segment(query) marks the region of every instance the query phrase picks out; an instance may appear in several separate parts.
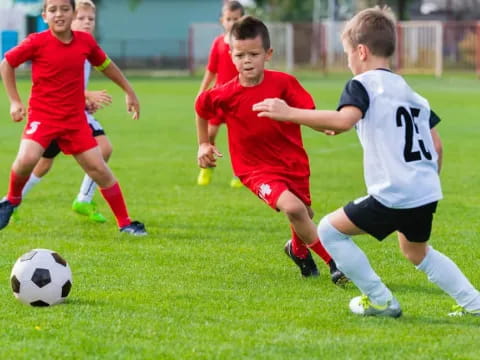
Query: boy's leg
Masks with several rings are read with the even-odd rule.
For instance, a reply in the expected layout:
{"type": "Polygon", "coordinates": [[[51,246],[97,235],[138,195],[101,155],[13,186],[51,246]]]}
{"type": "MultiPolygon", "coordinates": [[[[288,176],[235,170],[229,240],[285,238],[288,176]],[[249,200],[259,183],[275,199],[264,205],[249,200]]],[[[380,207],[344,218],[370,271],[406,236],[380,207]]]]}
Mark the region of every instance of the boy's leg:
{"type": "Polygon", "coordinates": [[[300,250],[298,254],[301,257],[305,252],[302,248],[300,241],[303,241],[304,244],[315,252],[328,264],[332,258],[331,257],[319,241],[315,226],[310,217],[307,206],[294,194],[287,190],[282,192],[277,201],[276,205],[278,209],[286,214],[294,231],[297,236],[295,239],[295,246],[294,250],[300,250]]]}
{"type": "MultiPolygon", "coordinates": [[[[93,201],[93,197],[97,187],[97,185],[89,175],[85,173],[79,192],[72,205],[72,209],[79,214],[88,216],[90,220],[101,223],[106,222],[106,218],[97,210],[96,205],[93,201]]],[[[106,163],[107,162],[112,152],[112,147],[110,142],[106,136],[102,133],[101,135],[95,136],[95,138],[100,148],[103,157],[106,163]]]]}
{"type": "MultiPolygon", "coordinates": [[[[289,219],[292,229],[291,253],[287,242],[286,249],[287,255],[289,255],[301,269],[303,275],[302,262],[302,258],[307,264],[311,262],[309,258],[310,254],[306,247],[312,250],[321,257],[324,262],[329,266],[332,280],[335,284],[340,285],[344,284],[347,280],[343,274],[337,268],[335,263],[330,255],[325,249],[319,239],[317,233],[315,226],[311,218],[311,213],[306,205],[294,194],[287,190],[281,193],[277,200],[276,205],[278,209],[286,214],[289,219]]],[[[315,270],[312,266],[312,275],[315,275],[315,270]]]]}
{"type": "Polygon", "coordinates": [[[42,180],[40,179],[47,174],[52,167],[54,158],[60,153],[60,149],[57,142],[53,139],[43,153],[42,156],[35,166],[29,178],[22,191],[22,197],[26,196],[27,193],[37,184],[42,180]]]}
{"type": "Polygon", "coordinates": [[[366,256],[360,248],[354,243],[349,235],[355,235],[365,233],[355,226],[346,215],[343,209],[339,209],[333,213],[324,217],[320,222],[318,229],[318,234],[326,248],[335,260],[339,269],[358,287],[365,296],[352,299],[350,307],[353,312],[364,315],[379,315],[397,317],[401,315],[401,310],[396,300],[389,289],[385,285],[374,271],[371,266],[366,256]]]}
{"type": "Polygon", "coordinates": [[[20,147],[16,158],[11,168],[8,193],[4,199],[0,201],[0,229],[2,229],[8,225],[11,216],[14,210],[20,203],[22,199],[22,191],[33,169],[43,153],[44,149],[41,145],[34,141],[26,139],[23,139],[20,144],[20,147]]]}
{"type": "Polygon", "coordinates": [[[135,235],[146,235],[145,229],[141,223],[131,221],[129,216],[121,189],[118,183],[107,164],[105,162],[98,146],[79,154],[74,155],[74,157],[87,174],[99,185],[101,193],[109,205],[116,218],[118,225],[122,231],[131,233],[135,235]],[[130,226],[137,228],[138,223],[138,231],[130,231],[130,226]]]}
{"type": "Polygon", "coordinates": [[[399,232],[398,236],[400,247],[404,255],[415,265],[417,269],[425,273],[430,281],[438,286],[449,295],[456,300],[457,304],[463,308],[465,312],[480,316],[480,293],[470,282],[454,262],[448,257],[424,243],[409,242],[405,235],[399,232]]]}
{"type": "Polygon", "coordinates": [[[46,158],[42,156],[33,170],[29,178],[22,191],[22,197],[25,197],[29,193],[32,188],[40,182],[44,175],[48,173],[51,168],[53,164],[53,158],[46,158]]]}

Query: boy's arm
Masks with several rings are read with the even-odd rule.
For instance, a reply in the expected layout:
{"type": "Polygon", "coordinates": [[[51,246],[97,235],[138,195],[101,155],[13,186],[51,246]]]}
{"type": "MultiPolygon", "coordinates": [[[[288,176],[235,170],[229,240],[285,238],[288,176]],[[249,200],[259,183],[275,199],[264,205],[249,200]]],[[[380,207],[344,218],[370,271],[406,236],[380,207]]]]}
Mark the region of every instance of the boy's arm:
{"type": "Polygon", "coordinates": [[[265,99],[265,100],[253,106],[253,111],[259,112],[258,117],[268,117],[275,120],[296,123],[302,125],[308,126],[317,131],[332,131],[336,133],[340,133],[350,130],[362,117],[362,113],[360,109],[354,106],[344,106],[339,111],[319,110],[313,110],[294,108],[289,106],[284,100],[278,99],[265,99]]]}
{"type": "Polygon", "coordinates": [[[204,92],[198,96],[195,102],[196,122],[198,145],[197,160],[200,167],[204,168],[216,166],[216,158],[223,156],[214,145],[210,143],[208,133],[208,121],[204,119],[208,117],[209,100],[207,98],[208,94],[204,92]]]}
{"type": "Polygon", "coordinates": [[[199,91],[197,95],[197,96],[201,94],[203,91],[207,90],[215,79],[216,78],[216,74],[206,69],[200,87],[199,91]]]}
{"type": "Polygon", "coordinates": [[[442,165],[443,155],[443,147],[442,142],[440,136],[438,132],[435,128],[430,129],[434,145],[434,147],[438,155],[437,165],[438,169],[438,173],[440,173],[442,165]]]}
{"type": "Polygon", "coordinates": [[[208,121],[202,118],[197,114],[196,117],[197,134],[198,144],[199,145],[197,154],[197,158],[198,164],[201,168],[216,167],[216,159],[223,156],[217,149],[214,145],[210,143],[208,133],[208,121]]]}
{"type": "Polygon", "coordinates": [[[0,71],[7,94],[11,103],[10,108],[10,114],[13,121],[18,122],[22,120],[26,115],[26,111],[25,107],[22,102],[16,85],[15,70],[8,62],[5,58],[0,65],[0,71]]]}
{"type": "Polygon", "coordinates": [[[105,69],[101,70],[104,74],[121,88],[123,89],[126,94],[126,98],[127,112],[132,113],[132,118],[135,120],[140,117],[140,107],[138,99],[133,89],[128,81],[121,71],[114,62],[110,62],[108,66],[105,69]]]}

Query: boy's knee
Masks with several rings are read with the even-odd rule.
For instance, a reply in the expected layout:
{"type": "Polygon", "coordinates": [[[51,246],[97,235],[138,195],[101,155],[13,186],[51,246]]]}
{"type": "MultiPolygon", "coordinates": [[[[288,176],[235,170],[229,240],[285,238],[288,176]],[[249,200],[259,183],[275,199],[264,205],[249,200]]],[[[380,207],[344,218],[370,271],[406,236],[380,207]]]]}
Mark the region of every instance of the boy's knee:
{"type": "Polygon", "coordinates": [[[29,172],[33,170],[38,161],[38,157],[32,154],[25,153],[15,159],[15,161],[13,167],[16,171],[18,173],[25,171],[29,172]]]}
{"type": "Polygon", "coordinates": [[[322,242],[327,239],[330,237],[328,235],[331,229],[329,228],[332,227],[326,215],[320,221],[317,228],[317,233],[320,239],[322,239],[322,242]]]}
{"type": "Polygon", "coordinates": [[[307,211],[305,206],[300,202],[290,202],[292,203],[285,204],[283,205],[281,210],[291,219],[297,219],[302,217],[306,215],[308,215],[308,211],[307,211]]]}
{"type": "Polygon", "coordinates": [[[411,246],[403,246],[401,247],[401,251],[405,258],[415,265],[417,265],[421,263],[425,257],[428,249],[426,244],[420,243],[415,243],[411,246]]]}
{"type": "Polygon", "coordinates": [[[347,240],[351,238],[344,234],[335,228],[330,222],[326,214],[321,220],[317,228],[317,233],[321,241],[326,247],[331,244],[337,241],[342,240],[347,240]]]}

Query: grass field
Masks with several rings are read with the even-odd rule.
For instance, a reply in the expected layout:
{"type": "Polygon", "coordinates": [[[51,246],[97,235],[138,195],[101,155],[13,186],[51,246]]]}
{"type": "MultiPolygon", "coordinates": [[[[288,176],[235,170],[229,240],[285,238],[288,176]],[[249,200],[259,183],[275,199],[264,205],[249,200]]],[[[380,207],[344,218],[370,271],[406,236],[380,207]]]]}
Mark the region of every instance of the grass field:
{"type": "MultiPolygon", "coordinates": [[[[297,269],[283,253],[283,246],[290,233],[286,219],[272,211],[245,189],[231,189],[228,185],[231,174],[228,156],[221,160],[212,184],[205,188],[196,187],[196,138],[192,110],[199,79],[132,79],[142,103],[141,121],[130,120],[125,111],[121,92],[104,80],[94,80],[90,88],[107,89],[114,95],[114,105],[98,114],[114,146],[111,166],[121,183],[133,218],[145,222],[150,236],[143,238],[121,236],[103,199],[97,193],[96,200],[109,222],[101,225],[93,224],[71,212],[69,208],[81,182],[82,172],[71,157],[59,156],[51,173],[29,195],[20,208],[20,220],[0,231],[0,359],[417,359],[479,359],[480,318],[453,319],[446,316],[453,302],[401,256],[394,235],[380,244],[365,235],[356,241],[367,252],[373,266],[401,302],[405,314],[401,319],[361,318],[349,314],[348,301],[359,292],[353,285],[340,289],[331,284],[325,267],[318,262],[322,275],[318,279],[302,280],[297,269]],[[33,248],[54,248],[70,262],[74,278],[74,286],[66,304],[50,308],[33,308],[22,305],[12,297],[9,279],[11,268],[17,257],[33,248]]],[[[443,120],[438,128],[443,138],[445,155],[442,177],[445,198],[440,204],[435,220],[431,244],[457,262],[474,284],[480,288],[479,253],[480,180],[478,162],[480,128],[478,121],[480,90],[478,80],[461,77],[431,78],[409,78],[411,84],[430,100],[431,106],[443,120]]],[[[316,222],[325,214],[364,194],[360,147],[354,132],[331,138],[304,128],[304,141],[311,160],[313,205],[316,222]]],[[[7,97],[2,87],[0,93],[0,192],[6,192],[9,169],[16,153],[22,126],[9,121],[7,97]]],[[[334,108],[348,75],[325,77],[301,76],[302,83],[314,95],[318,107],[334,108]]],[[[25,79],[18,84],[26,101],[30,83],[25,79]]],[[[224,129],[219,140],[219,148],[227,153],[224,129]]]]}

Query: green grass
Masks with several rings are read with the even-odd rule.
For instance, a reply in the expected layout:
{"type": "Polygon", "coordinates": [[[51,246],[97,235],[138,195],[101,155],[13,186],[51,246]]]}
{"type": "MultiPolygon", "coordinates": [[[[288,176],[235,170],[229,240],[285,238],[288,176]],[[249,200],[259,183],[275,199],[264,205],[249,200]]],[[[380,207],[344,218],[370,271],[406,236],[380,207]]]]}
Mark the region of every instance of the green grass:
{"type": "MultiPolygon", "coordinates": [[[[343,290],[331,285],[325,266],[319,279],[302,280],[295,266],[283,255],[283,244],[289,236],[288,223],[282,214],[275,213],[245,189],[230,189],[228,185],[231,174],[228,156],[220,162],[211,187],[196,187],[196,139],[193,115],[193,102],[200,79],[133,79],[143,107],[139,122],[128,119],[121,92],[107,81],[95,80],[90,88],[107,88],[114,95],[114,105],[98,114],[115,148],[110,165],[122,184],[132,217],[145,222],[150,235],[145,238],[121,237],[104,201],[96,195],[101,210],[109,219],[105,225],[92,224],[68,210],[82,180],[82,172],[71,157],[59,156],[50,174],[29,195],[20,209],[21,220],[0,231],[0,359],[96,359],[478,359],[479,318],[452,319],[445,316],[453,302],[401,256],[394,235],[381,244],[365,235],[356,239],[381,277],[395,293],[405,312],[399,320],[355,317],[348,312],[348,301],[359,292],[351,285],[343,290]],[[69,261],[74,275],[74,286],[66,304],[49,308],[31,308],[18,303],[11,294],[9,275],[16,257],[36,247],[55,249],[69,261]]],[[[478,81],[464,77],[443,78],[416,77],[409,79],[411,84],[430,100],[431,105],[443,120],[438,128],[444,140],[445,156],[442,177],[445,198],[440,204],[435,220],[431,244],[455,260],[475,285],[480,286],[478,268],[480,199],[478,101],[480,94],[478,81]]],[[[327,213],[364,194],[360,147],[354,132],[330,138],[305,128],[304,137],[312,168],[312,196],[316,222],[327,213]]],[[[0,134],[0,189],[7,189],[10,164],[14,159],[23,125],[10,123],[4,88],[0,92],[1,129],[0,134]]],[[[334,108],[347,76],[304,76],[301,81],[314,96],[319,108],[334,108]]],[[[25,79],[18,84],[25,100],[30,84],[25,79]]],[[[219,148],[227,153],[224,129],[219,140],[219,148]]]]}

